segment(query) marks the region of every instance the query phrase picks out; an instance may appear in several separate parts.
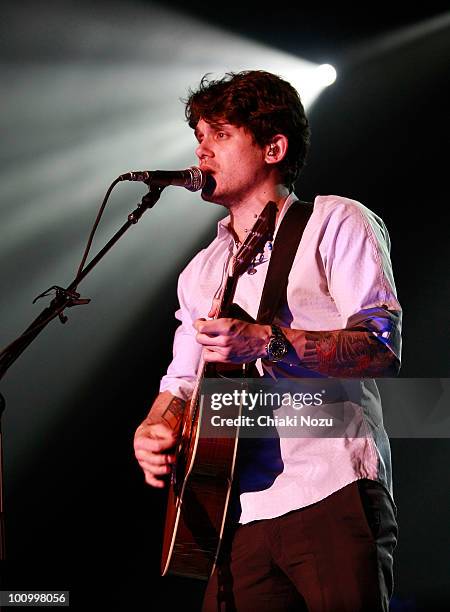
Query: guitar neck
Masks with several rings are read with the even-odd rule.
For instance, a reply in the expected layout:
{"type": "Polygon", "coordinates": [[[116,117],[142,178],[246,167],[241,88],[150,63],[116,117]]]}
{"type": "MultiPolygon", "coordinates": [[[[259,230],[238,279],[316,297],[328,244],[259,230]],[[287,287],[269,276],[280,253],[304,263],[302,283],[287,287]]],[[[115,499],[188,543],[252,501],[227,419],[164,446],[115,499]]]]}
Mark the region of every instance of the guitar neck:
{"type": "MultiPolygon", "coordinates": [[[[262,252],[265,242],[272,239],[275,225],[276,214],[277,208],[275,202],[269,201],[244,242],[234,256],[232,261],[231,274],[228,275],[221,297],[219,307],[217,308],[215,318],[231,317],[236,318],[241,318],[249,322],[254,322],[247,313],[240,309],[244,316],[237,314],[233,301],[237,285],[238,279],[251,264],[252,261],[258,252],[262,252]]],[[[198,397],[202,382],[205,376],[207,364],[204,359],[204,349],[200,358],[196,381],[190,403],[191,407],[196,406],[198,402],[198,397]]]]}
{"type": "Polygon", "coordinates": [[[225,287],[223,293],[218,315],[217,318],[229,317],[229,312],[233,301],[236,289],[238,278],[234,275],[228,277],[226,281],[225,287]]]}

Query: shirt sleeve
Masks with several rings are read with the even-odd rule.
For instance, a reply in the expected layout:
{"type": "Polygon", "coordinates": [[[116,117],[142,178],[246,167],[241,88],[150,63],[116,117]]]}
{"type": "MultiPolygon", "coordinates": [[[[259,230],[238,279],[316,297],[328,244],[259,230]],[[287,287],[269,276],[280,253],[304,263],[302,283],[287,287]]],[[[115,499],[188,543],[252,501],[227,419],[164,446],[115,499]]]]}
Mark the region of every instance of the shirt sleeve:
{"type": "Polygon", "coordinates": [[[179,307],[174,316],[181,322],[174,335],[173,350],[173,358],[168,368],[166,375],[161,378],[160,385],[160,392],[165,391],[169,391],[173,395],[184,400],[189,400],[193,392],[197,375],[197,370],[201,353],[201,345],[195,340],[196,333],[193,327],[193,317],[186,295],[186,271],[183,271],[179,278],[178,285],[178,293],[179,307]]]}
{"type": "Polygon", "coordinates": [[[327,277],[329,292],[341,315],[345,329],[365,329],[371,331],[377,339],[390,349],[400,361],[401,354],[401,328],[402,310],[397,298],[390,256],[390,239],[384,222],[376,215],[364,207],[347,205],[337,210],[335,214],[330,216],[324,238],[323,260],[327,277]]]}

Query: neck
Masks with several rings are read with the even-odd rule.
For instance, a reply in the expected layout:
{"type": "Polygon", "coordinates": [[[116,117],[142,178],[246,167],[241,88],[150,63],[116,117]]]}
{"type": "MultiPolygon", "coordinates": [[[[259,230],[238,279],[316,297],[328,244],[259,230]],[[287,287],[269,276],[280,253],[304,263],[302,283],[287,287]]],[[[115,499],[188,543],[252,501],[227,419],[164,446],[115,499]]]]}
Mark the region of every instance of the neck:
{"type": "Polygon", "coordinates": [[[277,206],[277,219],[284,203],[289,195],[288,189],[284,186],[278,186],[273,190],[263,192],[250,200],[236,203],[229,207],[231,219],[229,228],[236,240],[242,243],[253,226],[256,220],[269,201],[273,201],[277,206]]]}

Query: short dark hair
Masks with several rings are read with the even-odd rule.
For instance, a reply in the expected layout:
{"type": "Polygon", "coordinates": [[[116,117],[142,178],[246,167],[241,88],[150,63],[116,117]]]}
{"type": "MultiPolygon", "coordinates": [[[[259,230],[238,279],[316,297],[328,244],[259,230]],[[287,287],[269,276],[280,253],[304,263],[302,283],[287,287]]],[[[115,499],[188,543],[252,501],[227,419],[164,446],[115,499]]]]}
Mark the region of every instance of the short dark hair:
{"type": "Polygon", "coordinates": [[[235,73],[229,72],[220,80],[209,80],[208,74],[203,77],[197,90],[189,90],[185,111],[186,118],[191,128],[195,129],[201,118],[207,122],[215,122],[226,121],[231,124],[247,129],[252,135],[257,144],[262,147],[268,144],[276,134],[282,134],[288,138],[288,149],[285,157],[278,166],[283,182],[291,190],[305,164],[306,156],[309,148],[310,132],[308,121],[299,94],[291,84],[274,74],[261,70],[248,70],[235,73]]]}

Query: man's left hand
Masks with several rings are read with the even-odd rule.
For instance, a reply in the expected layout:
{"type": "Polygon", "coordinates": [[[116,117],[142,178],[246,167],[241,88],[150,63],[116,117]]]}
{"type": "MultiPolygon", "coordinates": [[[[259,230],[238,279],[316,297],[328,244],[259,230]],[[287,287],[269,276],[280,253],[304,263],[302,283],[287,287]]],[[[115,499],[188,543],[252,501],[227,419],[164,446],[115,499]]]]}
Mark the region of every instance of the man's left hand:
{"type": "Polygon", "coordinates": [[[220,318],[215,320],[197,319],[194,324],[197,334],[196,339],[204,348],[204,357],[206,362],[225,363],[247,363],[266,356],[266,347],[271,335],[271,325],[261,325],[253,323],[248,323],[238,319],[228,318],[220,318]]]}

